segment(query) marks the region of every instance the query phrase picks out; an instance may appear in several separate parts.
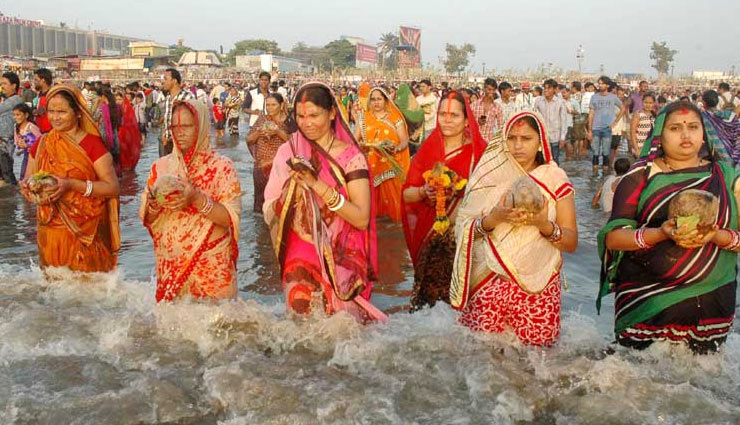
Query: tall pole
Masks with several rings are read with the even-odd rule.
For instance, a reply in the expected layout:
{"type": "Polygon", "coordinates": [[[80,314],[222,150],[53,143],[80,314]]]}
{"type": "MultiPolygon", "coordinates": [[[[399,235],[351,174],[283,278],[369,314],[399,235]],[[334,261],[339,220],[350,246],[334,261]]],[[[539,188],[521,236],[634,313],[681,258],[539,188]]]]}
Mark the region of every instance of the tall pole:
{"type": "Polygon", "coordinates": [[[485,77],[485,62],[483,62],[482,65],[482,72],[484,79],[485,77]]]}

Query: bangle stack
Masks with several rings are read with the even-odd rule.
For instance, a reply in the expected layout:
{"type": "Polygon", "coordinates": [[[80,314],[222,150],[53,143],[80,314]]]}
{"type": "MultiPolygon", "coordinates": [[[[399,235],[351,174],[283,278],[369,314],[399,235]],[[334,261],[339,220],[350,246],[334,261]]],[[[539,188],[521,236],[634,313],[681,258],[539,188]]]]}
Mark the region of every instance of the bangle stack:
{"type": "Polygon", "coordinates": [[[732,251],[736,251],[740,246],[740,232],[736,230],[730,229],[723,229],[726,231],[730,233],[731,235],[731,239],[729,243],[723,247],[721,248],[723,249],[732,251]]]}
{"type": "Polygon", "coordinates": [[[635,231],[634,238],[635,244],[636,244],[639,250],[645,250],[650,248],[653,246],[646,242],[644,238],[644,234],[646,230],[647,229],[643,227],[635,231]]]}
{"type": "Polygon", "coordinates": [[[338,195],[339,199],[336,204],[337,205],[329,205],[328,207],[330,211],[335,212],[341,209],[344,205],[346,201],[344,195],[340,194],[338,195]]]}
{"type": "Polygon", "coordinates": [[[475,231],[482,236],[487,236],[490,232],[485,230],[483,226],[483,219],[484,218],[480,217],[476,219],[475,219],[473,224],[474,228],[475,231]]]}
{"type": "Polygon", "coordinates": [[[548,241],[549,241],[553,243],[558,243],[561,241],[563,236],[561,227],[556,223],[556,222],[552,221],[550,223],[553,227],[553,231],[551,235],[548,237],[548,241]]]}
{"type": "Polygon", "coordinates": [[[328,209],[333,212],[340,210],[344,205],[346,201],[345,197],[341,194],[335,189],[331,188],[331,196],[329,200],[325,201],[328,209]]]}
{"type": "Polygon", "coordinates": [[[214,205],[214,202],[212,198],[206,196],[206,200],[202,208],[199,208],[199,212],[204,215],[207,216],[210,214],[213,209],[214,205]]]}
{"type": "Polygon", "coordinates": [[[85,197],[89,197],[92,195],[93,189],[93,183],[91,180],[87,180],[86,183],[86,189],[83,195],[85,197]]]}

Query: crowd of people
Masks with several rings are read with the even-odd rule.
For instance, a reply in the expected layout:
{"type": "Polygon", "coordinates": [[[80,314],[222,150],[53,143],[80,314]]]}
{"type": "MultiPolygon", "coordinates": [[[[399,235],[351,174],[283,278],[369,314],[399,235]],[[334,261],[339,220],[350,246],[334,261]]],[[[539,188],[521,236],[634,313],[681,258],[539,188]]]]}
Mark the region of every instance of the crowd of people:
{"type": "Polygon", "coordinates": [[[593,203],[612,213],[597,241],[603,262],[598,306],[606,294],[615,293],[615,333],[618,344],[642,349],[657,341],[682,342],[698,353],[715,351],[725,339],[734,319],[737,254],[740,244],[735,164],[740,156],[740,101],[727,84],[699,93],[653,93],[645,80],[630,92],[604,75],[594,82],[562,84],[549,78],[540,86],[486,79],[482,87],[451,87],[426,80],[390,85],[331,86],[316,81],[296,87],[263,72],[251,88],[225,82],[185,84],[179,71],[171,67],[157,84],[133,82],[120,87],[100,82],[55,85],[48,69],[36,70],[31,96],[12,71],[1,75],[4,100],[0,105],[0,167],[5,185],[16,185],[13,166],[14,148],[22,155],[20,192],[37,207],[38,245],[41,267],[60,266],[83,272],[106,272],[115,269],[120,245],[118,177],[136,166],[147,131],[159,130],[159,159],[151,165],[138,214],[152,237],[156,262],[156,301],[170,301],[187,297],[219,300],[235,298],[242,189],[233,162],[211,147],[212,127],[216,138],[240,135],[240,117],[245,116],[246,147],[253,157],[254,214],[263,214],[279,264],[287,310],[300,316],[318,308],[329,314],[344,311],[363,323],[389,320],[370,300],[378,275],[376,220],[401,223],[415,273],[411,312],[443,302],[460,311],[460,323],[481,332],[512,332],[525,344],[548,346],[559,340],[563,252],[575,252],[579,239],[573,186],[560,163],[591,158],[594,173],[603,170],[606,181],[593,203]],[[673,201],[696,189],[712,199],[710,221],[696,224],[709,207],[686,217],[673,214],[673,201]]]}

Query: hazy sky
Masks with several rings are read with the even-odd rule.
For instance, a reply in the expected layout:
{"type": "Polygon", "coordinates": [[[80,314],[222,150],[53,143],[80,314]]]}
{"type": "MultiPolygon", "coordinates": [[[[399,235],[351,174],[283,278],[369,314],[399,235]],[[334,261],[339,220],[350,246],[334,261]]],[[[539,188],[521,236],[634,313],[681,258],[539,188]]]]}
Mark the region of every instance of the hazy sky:
{"type": "Polygon", "coordinates": [[[470,65],[479,73],[484,62],[487,69],[532,68],[543,62],[567,69],[577,69],[575,51],[581,43],[586,51],[585,71],[597,72],[602,63],[608,74],[619,72],[654,72],[650,66],[649,49],[653,40],[665,40],[671,48],[678,50],[675,62],[675,74],[687,73],[693,70],[729,70],[733,64],[740,70],[740,55],[735,47],[740,31],[735,22],[740,13],[740,0],[624,0],[617,2],[594,0],[549,1],[543,0],[486,0],[450,1],[386,0],[364,1],[340,0],[220,0],[214,1],[132,0],[114,1],[69,0],[22,2],[0,1],[0,11],[7,15],[56,23],[62,20],[72,27],[106,29],[111,33],[146,38],[168,44],[184,39],[186,45],[196,48],[230,50],[235,41],[251,38],[273,39],[286,51],[300,40],[310,45],[322,45],[342,35],[359,36],[374,44],[383,32],[397,32],[399,24],[422,28],[422,62],[438,66],[446,43],[472,43],[478,50],[470,65]]]}

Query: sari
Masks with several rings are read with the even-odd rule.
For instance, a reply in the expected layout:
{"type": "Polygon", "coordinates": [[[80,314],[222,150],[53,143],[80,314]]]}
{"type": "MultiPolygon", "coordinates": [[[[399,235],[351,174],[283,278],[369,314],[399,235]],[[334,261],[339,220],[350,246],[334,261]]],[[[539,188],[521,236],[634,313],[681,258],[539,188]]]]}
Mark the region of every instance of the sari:
{"type": "MultiPolygon", "coordinates": [[[[90,272],[107,272],[113,270],[117,263],[117,254],[120,247],[119,198],[106,198],[94,196],[85,197],[82,193],[69,189],[58,201],[42,205],[37,205],[37,217],[38,223],[37,238],[41,267],[67,267],[73,271],[90,272]]],[[[35,154],[36,172],[42,171],[64,178],[98,181],[93,161],[81,146],[62,132],[53,129],[39,140],[35,154]]],[[[65,84],[52,86],[48,93],[49,98],[63,91],[72,95],[80,110],[80,127],[89,135],[99,138],[97,127],[86,107],[86,101],[78,88],[65,84]]]]}
{"type": "MultiPolygon", "coordinates": [[[[453,260],[455,252],[454,222],[464,191],[459,191],[456,196],[447,202],[446,207],[447,216],[452,224],[442,235],[433,229],[436,217],[435,205],[430,200],[408,203],[402,200],[403,212],[403,224],[406,241],[414,268],[414,286],[411,301],[412,309],[417,310],[426,305],[433,307],[439,299],[449,304],[449,291],[453,260]]],[[[436,163],[441,163],[461,177],[467,180],[486,147],[486,143],[480,134],[470,106],[466,100],[466,108],[468,125],[463,136],[466,141],[461,147],[446,154],[443,136],[439,124],[411,160],[410,168],[403,190],[409,187],[419,187],[425,184],[424,173],[434,167],[436,163]]]]}
{"type": "Polygon", "coordinates": [[[450,288],[450,300],[453,308],[462,311],[461,322],[473,330],[498,333],[512,329],[522,343],[533,345],[551,345],[558,339],[560,331],[560,312],[561,304],[560,281],[562,258],[560,250],[543,236],[535,226],[514,226],[508,223],[501,223],[490,233],[484,236],[476,234],[474,221],[489,212],[509,190],[513,183],[524,175],[531,178],[547,201],[548,220],[556,221],[556,202],[574,194],[573,187],[564,171],[554,162],[546,135],[543,119],[536,112],[524,111],[512,116],[501,131],[495,133],[469,180],[461,207],[458,212],[456,226],[457,245],[450,288]],[[514,122],[525,117],[533,117],[538,124],[541,146],[544,163],[528,173],[519,165],[507,149],[506,140],[514,122]]]}
{"type": "Polygon", "coordinates": [[[190,99],[176,102],[185,104],[197,119],[197,140],[189,152],[182,152],[175,142],[172,153],[160,158],[152,165],[147,182],[150,191],[160,175],[176,176],[189,181],[198,190],[226,209],[231,219],[230,227],[225,230],[211,221],[193,206],[178,211],[163,209],[150,221],[146,221],[147,193],[142,194],[139,215],[153,240],[156,262],[157,278],[156,301],[168,301],[188,296],[196,298],[226,299],[235,298],[237,293],[236,277],[237,245],[240,230],[241,190],[235,168],[231,160],[214,152],[210,145],[210,121],[206,105],[199,101],[190,99]]]}
{"type": "Polygon", "coordinates": [[[401,189],[410,165],[410,156],[408,148],[394,154],[381,147],[381,143],[391,142],[393,146],[398,146],[401,142],[396,129],[400,125],[407,128],[403,115],[388,94],[382,89],[377,87],[370,90],[370,95],[374,91],[380,91],[385,98],[386,117],[381,119],[376,117],[368,105],[364,112],[364,118],[360,120],[361,134],[373,178],[372,182],[377,202],[377,216],[387,216],[396,222],[401,221],[401,189]]]}
{"type": "MultiPolygon", "coordinates": [[[[284,142],[279,136],[274,135],[267,137],[262,137],[253,143],[248,143],[248,147],[250,152],[254,158],[253,180],[254,188],[254,212],[262,212],[264,201],[264,192],[275,156],[279,148],[284,142]]],[[[276,127],[290,135],[297,130],[295,123],[289,115],[284,121],[279,122],[268,115],[260,115],[252,127],[250,131],[258,130],[269,127],[276,128],[276,127]]]]}
{"type": "Polygon", "coordinates": [[[668,207],[672,198],[685,189],[700,189],[713,193],[719,200],[720,207],[716,223],[721,228],[738,229],[738,216],[736,178],[732,160],[724,149],[722,141],[710,138],[705,125],[705,142],[700,154],[709,159],[708,164],[676,171],[663,171],[653,163],[662,155],[660,139],[666,117],[664,109],[657,117],[651,138],[645,143],[640,157],[620,182],[614,197],[614,206],[610,219],[598,235],[599,251],[602,261],[600,290],[597,299],[597,311],[601,306],[601,299],[609,293],[615,293],[615,335],[619,344],[641,349],[657,341],[667,341],[686,344],[696,352],[714,351],[723,343],[733,324],[736,292],[737,254],[710,243],[695,249],[685,249],[667,240],[645,250],[631,251],[616,251],[606,249],[606,235],[616,229],[659,228],[668,217],[668,207]]]}
{"type": "Polygon", "coordinates": [[[740,159],[740,118],[732,110],[720,110],[715,109],[708,111],[702,111],[702,116],[708,140],[713,146],[719,146],[718,142],[721,141],[725,150],[735,165],[740,159]]]}
{"type": "MultiPolygon", "coordinates": [[[[302,156],[310,161],[321,180],[348,199],[348,183],[357,179],[370,179],[366,157],[355,140],[341,114],[336,113],[333,124],[334,137],[350,145],[334,159],[315,143],[309,140],[299,131],[295,132],[290,140],[278,149],[265,192],[264,218],[269,228],[274,249],[281,267],[282,284],[289,310],[305,312],[309,309],[304,305],[316,291],[322,294],[325,312],[329,315],[343,310],[362,322],[372,319],[385,320],[385,315],[369,303],[377,271],[377,250],[374,212],[372,208],[368,229],[358,229],[327,208],[323,200],[312,191],[299,186],[290,176],[287,161],[294,156],[302,156]]],[[[331,89],[321,83],[307,83],[297,93],[294,102],[300,102],[302,91],[309,87],[322,87],[331,93],[331,89]]]]}
{"type": "Polygon", "coordinates": [[[141,151],[141,135],[137,121],[135,111],[128,98],[124,97],[124,101],[121,107],[122,112],[121,117],[121,123],[118,129],[118,134],[121,167],[122,171],[126,171],[133,170],[136,166],[139,160],[141,151]]]}
{"type": "Polygon", "coordinates": [[[239,114],[242,101],[240,95],[233,96],[229,95],[226,99],[225,103],[224,108],[227,121],[226,120],[226,124],[229,130],[229,135],[238,135],[239,131],[238,125],[239,123],[240,114],[239,114]]]}

